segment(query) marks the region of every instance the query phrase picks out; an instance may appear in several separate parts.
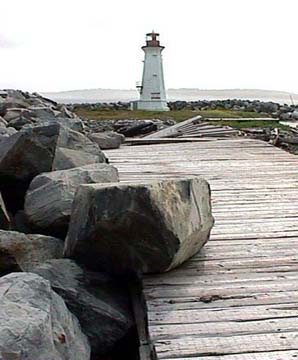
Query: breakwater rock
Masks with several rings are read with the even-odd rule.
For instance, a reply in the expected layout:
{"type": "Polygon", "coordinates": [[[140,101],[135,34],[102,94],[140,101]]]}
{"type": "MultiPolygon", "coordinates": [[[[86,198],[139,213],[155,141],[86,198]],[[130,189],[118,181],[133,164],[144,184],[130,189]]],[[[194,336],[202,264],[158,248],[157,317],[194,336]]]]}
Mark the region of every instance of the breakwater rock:
{"type": "MultiPolygon", "coordinates": [[[[151,121],[138,124],[122,121],[117,121],[115,132],[103,133],[73,113],[71,109],[35,94],[12,90],[2,90],[0,97],[0,359],[69,360],[137,359],[139,342],[136,323],[140,318],[135,299],[140,298],[143,273],[168,271],[184,262],[201,248],[208,239],[213,222],[210,204],[210,190],[207,182],[200,178],[173,179],[145,184],[123,184],[119,181],[117,169],[110,165],[108,159],[102,150],[121,146],[126,135],[151,131],[158,124],[151,121]],[[117,352],[118,358],[109,357],[117,352]]],[[[139,305],[145,315],[145,306],[139,305]]]]}
{"type": "MultiPolygon", "coordinates": [[[[208,100],[186,101],[169,101],[168,106],[172,111],[187,110],[229,110],[237,112],[254,112],[259,114],[270,115],[277,118],[281,116],[289,116],[282,114],[294,113],[292,112],[297,111],[298,107],[293,105],[282,104],[270,101],[251,100],[235,99],[225,99],[223,100],[208,100]]],[[[130,110],[130,103],[95,103],[93,104],[87,103],[81,104],[70,104],[66,106],[72,111],[76,111],[79,109],[83,109],[89,111],[105,111],[126,110],[130,110]]]]}

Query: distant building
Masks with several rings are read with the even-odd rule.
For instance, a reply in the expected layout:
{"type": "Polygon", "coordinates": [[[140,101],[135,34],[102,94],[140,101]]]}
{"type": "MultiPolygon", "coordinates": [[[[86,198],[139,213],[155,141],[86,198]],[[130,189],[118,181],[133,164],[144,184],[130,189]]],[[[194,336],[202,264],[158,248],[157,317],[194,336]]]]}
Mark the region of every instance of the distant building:
{"type": "Polygon", "coordinates": [[[132,109],[150,110],[157,111],[168,111],[169,109],[167,105],[162,60],[162,52],[165,47],[160,45],[159,34],[153,31],[150,33],[146,34],[146,45],[141,48],[145,53],[144,65],[143,70],[142,84],[136,86],[140,94],[140,100],[132,102],[132,109]]]}

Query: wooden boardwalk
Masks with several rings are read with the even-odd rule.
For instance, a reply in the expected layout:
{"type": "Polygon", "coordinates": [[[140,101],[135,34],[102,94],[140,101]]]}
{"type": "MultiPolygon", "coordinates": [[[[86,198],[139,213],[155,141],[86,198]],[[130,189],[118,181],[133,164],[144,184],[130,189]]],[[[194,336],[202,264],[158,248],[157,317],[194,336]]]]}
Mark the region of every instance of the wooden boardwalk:
{"type": "Polygon", "coordinates": [[[150,145],[127,147],[107,152],[110,160],[119,170],[122,181],[133,180],[137,181],[185,175],[201,175],[211,183],[213,212],[216,222],[209,241],[201,252],[177,269],[165,274],[145,277],[145,294],[148,308],[149,328],[159,359],[242,360],[283,360],[298,359],[298,172],[298,158],[281,150],[260,141],[241,139],[175,144],[150,145]]]}

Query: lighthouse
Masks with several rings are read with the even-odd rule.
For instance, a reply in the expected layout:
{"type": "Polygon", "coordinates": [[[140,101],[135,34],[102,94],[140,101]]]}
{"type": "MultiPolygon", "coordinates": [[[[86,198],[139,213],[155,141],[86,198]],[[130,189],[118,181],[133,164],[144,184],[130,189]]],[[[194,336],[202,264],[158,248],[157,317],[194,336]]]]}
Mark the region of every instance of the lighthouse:
{"type": "Polygon", "coordinates": [[[167,105],[162,60],[162,52],[165,47],[160,45],[159,34],[153,31],[150,33],[146,34],[146,44],[142,48],[145,54],[142,81],[141,85],[137,85],[137,88],[140,94],[140,99],[132,103],[132,108],[136,109],[158,111],[168,111],[169,109],[167,105]]]}

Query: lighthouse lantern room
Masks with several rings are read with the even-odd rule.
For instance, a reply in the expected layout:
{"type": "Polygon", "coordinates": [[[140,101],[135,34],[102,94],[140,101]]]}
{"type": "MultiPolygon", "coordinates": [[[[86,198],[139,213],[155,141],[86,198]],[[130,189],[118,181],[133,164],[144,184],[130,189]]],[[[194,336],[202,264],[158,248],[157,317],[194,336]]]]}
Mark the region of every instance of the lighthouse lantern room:
{"type": "Polygon", "coordinates": [[[150,33],[146,34],[146,44],[141,48],[145,53],[143,72],[142,81],[141,85],[137,83],[137,89],[140,95],[140,99],[132,103],[132,109],[136,109],[160,111],[168,111],[169,109],[167,105],[162,61],[162,52],[165,47],[160,45],[159,34],[153,31],[150,33]]]}

